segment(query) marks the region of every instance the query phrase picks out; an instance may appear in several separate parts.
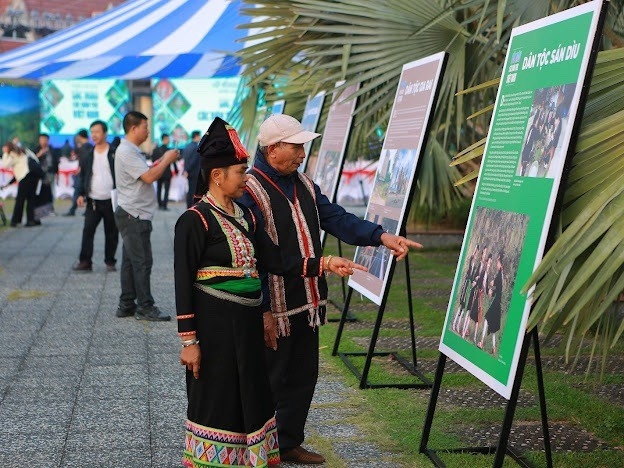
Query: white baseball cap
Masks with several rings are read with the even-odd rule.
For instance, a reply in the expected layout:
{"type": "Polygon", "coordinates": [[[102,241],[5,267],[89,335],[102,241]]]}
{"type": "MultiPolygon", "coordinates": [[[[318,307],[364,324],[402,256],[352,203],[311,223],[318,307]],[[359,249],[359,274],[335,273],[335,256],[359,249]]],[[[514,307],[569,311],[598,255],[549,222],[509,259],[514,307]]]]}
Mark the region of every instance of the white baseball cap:
{"type": "Polygon", "coordinates": [[[259,129],[258,140],[261,147],[272,145],[281,142],[300,144],[306,143],[320,136],[321,134],[312,132],[305,130],[300,122],[291,116],[283,114],[273,114],[262,123],[259,129]]]}

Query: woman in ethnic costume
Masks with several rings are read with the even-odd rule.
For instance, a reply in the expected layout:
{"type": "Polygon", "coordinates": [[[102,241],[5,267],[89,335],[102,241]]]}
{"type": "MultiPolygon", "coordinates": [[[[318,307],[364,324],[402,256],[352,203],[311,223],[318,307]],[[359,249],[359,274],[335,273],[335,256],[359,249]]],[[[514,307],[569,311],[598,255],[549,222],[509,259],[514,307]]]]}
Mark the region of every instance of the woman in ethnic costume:
{"type": "Polygon", "coordinates": [[[469,296],[467,306],[467,310],[461,335],[464,339],[469,334],[471,323],[475,323],[475,331],[478,326],[478,312],[479,302],[480,280],[482,282],[485,271],[488,247],[484,246],[481,252],[481,257],[478,265],[474,270],[472,278],[470,295],[469,296]]]}
{"type": "Polygon", "coordinates": [[[187,367],[186,377],[188,404],[183,465],[189,467],[226,466],[245,467],[264,467],[278,464],[280,460],[274,408],[265,364],[261,285],[256,266],[258,262],[271,273],[312,277],[321,276],[325,268],[342,276],[352,274],[354,269],[367,270],[349,260],[332,256],[316,258],[282,257],[280,249],[270,239],[248,209],[233,201],[244,192],[248,156],[234,129],[218,117],[211,125],[199,144],[202,171],[196,192],[202,199],[180,216],[175,228],[174,258],[176,301],[179,334],[182,339],[181,363],[187,367]]]}
{"type": "Polygon", "coordinates": [[[463,323],[465,314],[467,313],[467,299],[472,291],[471,284],[475,275],[476,263],[479,253],[479,246],[478,244],[468,260],[468,268],[463,282],[460,288],[459,299],[459,307],[455,315],[452,325],[452,329],[458,333],[461,332],[460,328],[463,323]]]}
{"type": "Polygon", "coordinates": [[[485,322],[481,339],[477,346],[483,350],[485,337],[490,334],[492,335],[492,354],[497,355],[496,334],[500,329],[501,325],[502,307],[503,273],[503,255],[501,252],[497,258],[497,272],[495,277],[491,284],[491,290],[490,295],[493,299],[488,310],[485,315],[485,322]]]}

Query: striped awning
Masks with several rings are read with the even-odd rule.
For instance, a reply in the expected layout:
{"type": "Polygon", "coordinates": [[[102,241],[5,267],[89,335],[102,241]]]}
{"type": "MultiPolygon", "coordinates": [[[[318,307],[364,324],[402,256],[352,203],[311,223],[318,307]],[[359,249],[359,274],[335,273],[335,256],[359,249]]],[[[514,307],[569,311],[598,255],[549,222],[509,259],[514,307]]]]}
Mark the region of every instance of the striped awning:
{"type": "Polygon", "coordinates": [[[236,29],[237,25],[248,22],[248,18],[240,14],[241,0],[131,0],[98,16],[75,25],[22,47],[0,55],[0,78],[50,79],[101,78],[140,79],[156,77],[165,78],[203,78],[236,76],[240,70],[239,62],[231,54],[242,47],[236,40],[244,36],[246,32],[236,29]]]}

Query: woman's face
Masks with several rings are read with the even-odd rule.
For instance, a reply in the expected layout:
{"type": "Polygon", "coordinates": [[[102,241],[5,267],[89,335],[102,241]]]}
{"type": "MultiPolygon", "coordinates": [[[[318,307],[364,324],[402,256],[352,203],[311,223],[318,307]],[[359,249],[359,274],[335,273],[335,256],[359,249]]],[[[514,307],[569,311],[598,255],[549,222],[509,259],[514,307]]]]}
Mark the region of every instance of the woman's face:
{"type": "Polygon", "coordinates": [[[231,198],[238,198],[243,195],[248,177],[247,172],[247,163],[230,166],[224,168],[224,175],[220,187],[224,194],[231,198]]]}

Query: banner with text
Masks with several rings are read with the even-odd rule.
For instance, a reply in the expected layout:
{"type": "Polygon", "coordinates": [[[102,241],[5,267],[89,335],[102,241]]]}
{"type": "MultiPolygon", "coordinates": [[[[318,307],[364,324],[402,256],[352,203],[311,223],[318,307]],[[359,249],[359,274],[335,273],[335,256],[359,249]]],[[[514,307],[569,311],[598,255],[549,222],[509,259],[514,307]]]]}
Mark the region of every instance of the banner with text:
{"type": "MultiPolygon", "coordinates": [[[[446,53],[440,53],[404,65],[402,71],[382,149],[374,182],[367,208],[365,219],[383,226],[384,230],[396,234],[401,230],[413,194],[415,177],[429,126],[439,85],[447,57],[446,53]]],[[[380,306],[389,279],[392,262],[390,250],[383,246],[375,246],[357,247],[353,260],[369,268],[368,272],[356,271],[347,284],[380,306]]]]}
{"type": "Polygon", "coordinates": [[[152,79],[153,123],[152,139],[156,142],[160,142],[163,134],[168,134],[171,138],[171,146],[178,148],[184,148],[190,141],[191,132],[196,130],[203,134],[216,117],[226,119],[233,106],[240,77],[224,78],[192,79],[152,79]]]}
{"type": "Polygon", "coordinates": [[[50,134],[50,143],[55,146],[62,146],[66,140],[73,146],[73,139],[79,130],[88,129],[93,121],[100,120],[107,124],[109,137],[124,135],[122,123],[124,115],[130,110],[130,94],[126,81],[110,79],[82,79],[78,80],[56,80],[42,81],[40,95],[41,117],[40,132],[50,134]]]}
{"type": "Polygon", "coordinates": [[[580,119],[579,105],[592,60],[603,2],[595,1],[516,28],[512,31],[479,176],[452,290],[440,344],[440,350],[504,397],[509,398],[515,375],[530,308],[530,297],[519,292],[539,263],[543,255],[571,139],[580,119]]]}

